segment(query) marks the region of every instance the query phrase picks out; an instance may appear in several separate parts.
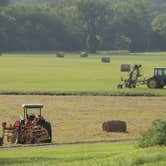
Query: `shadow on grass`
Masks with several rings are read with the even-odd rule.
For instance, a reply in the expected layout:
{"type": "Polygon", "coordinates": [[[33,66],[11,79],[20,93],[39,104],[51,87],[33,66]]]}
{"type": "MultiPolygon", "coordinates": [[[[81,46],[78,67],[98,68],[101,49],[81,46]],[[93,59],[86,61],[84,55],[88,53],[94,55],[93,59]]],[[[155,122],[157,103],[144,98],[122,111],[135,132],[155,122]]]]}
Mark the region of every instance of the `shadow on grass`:
{"type": "MultiPolygon", "coordinates": [[[[97,156],[97,159],[105,159],[110,158],[110,154],[101,154],[96,156],[92,155],[88,155],[74,156],[75,157],[71,156],[54,158],[44,157],[38,157],[16,158],[0,158],[0,165],[4,165],[2,166],[9,165],[36,165],[37,162],[37,165],[44,164],[48,165],[51,164],[69,163],[76,162],[86,161],[95,159],[95,161],[97,156]]],[[[115,156],[119,154],[117,153],[111,153],[111,156],[115,156]]]]}
{"type": "Polygon", "coordinates": [[[34,163],[34,164],[36,163],[40,164],[38,163],[44,163],[55,162],[55,163],[59,161],[60,163],[60,160],[55,158],[39,158],[41,157],[35,158],[35,157],[33,158],[0,158],[0,165],[22,165],[34,163]]]}

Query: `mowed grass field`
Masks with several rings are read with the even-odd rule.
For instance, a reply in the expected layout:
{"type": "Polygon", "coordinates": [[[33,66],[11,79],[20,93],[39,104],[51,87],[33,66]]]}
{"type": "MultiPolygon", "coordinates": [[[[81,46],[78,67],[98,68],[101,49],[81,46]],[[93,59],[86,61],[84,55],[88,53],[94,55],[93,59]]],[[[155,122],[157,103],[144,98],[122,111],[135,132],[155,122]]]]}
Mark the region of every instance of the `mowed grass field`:
{"type": "Polygon", "coordinates": [[[38,147],[33,148],[7,149],[0,149],[0,165],[5,166],[11,165],[14,166],[34,166],[38,165],[43,166],[74,166],[166,166],[166,147],[155,147],[143,149],[137,147],[137,145],[132,143],[116,143],[112,144],[108,143],[101,143],[99,144],[92,144],[60,146],[38,147]]]}
{"type": "Polygon", "coordinates": [[[166,95],[166,90],[153,90],[149,89],[145,86],[140,87],[133,90],[117,90],[117,84],[119,84],[121,76],[126,76],[127,74],[120,72],[120,65],[125,63],[130,64],[143,64],[143,71],[144,75],[143,78],[150,78],[153,74],[153,67],[166,67],[166,52],[146,53],[128,53],[123,55],[123,53],[119,54],[108,52],[103,52],[95,55],[91,55],[87,58],[80,58],[78,54],[75,53],[71,54],[66,53],[64,58],[56,58],[55,53],[45,54],[3,54],[3,56],[0,56],[0,64],[1,68],[0,73],[0,91],[46,91],[53,92],[61,94],[94,94],[109,95],[130,94],[143,95],[147,94],[152,95],[166,95]],[[111,60],[111,63],[107,64],[101,62],[101,56],[110,56],[111,60]]]}
{"type": "Polygon", "coordinates": [[[151,126],[152,121],[162,118],[166,116],[166,97],[129,97],[95,96],[0,96],[0,124],[4,121],[8,122],[13,124],[19,117],[19,115],[23,115],[23,112],[21,106],[24,103],[40,103],[44,104],[45,108],[43,110],[43,116],[51,122],[53,130],[53,142],[55,143],[90,142],[115,140],[119,140],[134,139],[138,138],[141,132],[142,132],[151,126]],[[128,129],[128,133],[108,133],[102,131],[102,123],[109,120],[123,120],[127,122],[128,129]]]}
{"type": "MultiPolygon", "coordinates": [[[[56,58],[54,54],[4,54],[0,58],[0,64],[1,68],[0,73],[0,92],[11,92],[15,91],[24,92],[30,92],[43,91],[52,92],[56,94],[77,94],[77,96],[34,96],[28,95],[24,96],[20,95],[0,95],[0,124],[4,121],[12,124],[23,114],[21,106],[24,103],[39,103],[44,104],[43,116],[51,122],[53,133],[53,143],[61,144],[62,143],[83,143],[88,142],[94,144],[88,144],[55,146],[28,148],[6,149],[0,148],[0,165],[15,165],[34,166],[39,165],[43,166],[48,165],[60,165],[64,166],[83,165],[87,166],[91,165],[112,166],[166,166],[166,147],[155,147],[143,149],[139,148],[134,142],[128,143],[106,143],[106,141],[119,141],[137,139],[142,132],[151,126],[152,121],[166,116],[166,97],[130,97],[108,96],[111,95],[147,95],[166,96],[166,90],[154,90],[148,89],[144,86],[130,90],[117,90],[115,86],[119,83],[120,77],[125,74],[120,72],[120,65],[123,63],[142,64],[144,69],[144,77],[146,78],[153,75],[153,67],[159,66],[161,67],[165,66],[166,57],[166,53],[141,53],[124,55],[104,53],[104,52],[99,55],[91,55],[87,58],[80,58],[78,54],[68,54],[63,58],[56,58]],[[127,122],[128,133],[107,133],[102,131],[102,123],[108,120],[123,120],[127,122]],[[107,64],[101,63],[101,56],[111,56],[111,63],[107,64]],[[89,94],[89,96],[80,96],[83,94],[89,94]],[[101,96],[92,96],[97,94],[101,96]]],[[[0,129],[0,136],[2,134],[0,129]]]]}

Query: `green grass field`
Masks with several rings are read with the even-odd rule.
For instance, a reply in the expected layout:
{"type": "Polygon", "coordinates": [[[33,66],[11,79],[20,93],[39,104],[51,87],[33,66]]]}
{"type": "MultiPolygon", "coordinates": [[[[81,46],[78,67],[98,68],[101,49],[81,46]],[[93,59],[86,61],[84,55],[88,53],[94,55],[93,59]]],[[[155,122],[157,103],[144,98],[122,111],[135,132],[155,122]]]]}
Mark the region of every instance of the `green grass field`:
{"type": "MultiPolygon", "coordinates": [[[[114,140],[118,140],[135,139],[139,137],[140,133],[151,126],[152,121],[166,116],[166,97],[113,97],[104,95],[133,95],[166,96],[166,89],[158,90],[147,89],[145,85],[131,90],[117,90],[116,87],[124,73],[120,73],[120,65],[124,63],[137,64],[142,64],[144,69],[144,77],[147,78],[153,75],[153,67],[159,66],[164,68],[166,59],[166,52],[160,53],[124,53],[125,55],[114,52],[103,52],[96,55],[91,55],[87,58],[80,58],[78,53],[66,54],[65,58],[56,58],[54,53],[46,54],[3,54],[0,58],[0,64],[1,68],[0,73],[0,92],[51,92],[57,94],[77,94],[78,96],[36,96],[29,95],[25,96],[5,95],[0,95],[0,124],[4,121],[11,123],[18,119],[19,115],[22,114],[21,108],[21,104],[26,103],[41,103],[45,105],[43,115],[51,122],[53,130],[53,143],[86,142],[98,142],[114,140]],[[128,129],[128,133],[107,133],[102,131],[102,123],[108,120],[123,120],[127,122],[128,129]],[[101,56],[107,55],[111,57],[111,63],[107,64],[101,63],[101,56]],[[104,96],[80,96],[81,94],[98,95],[104,96]]],[[[137,147],[136,143],[99,143],[95,144],[69,145],[65,146],[11,149],[0,149],[0,165],[12,165],[16,166],[23,165],[27,166],[31,165],[39,165],[43,166],[48,165],[60,165],[64,166],[83,165],[87,166],[91,165],[112,166],[166,166],[166,147],[155,147],[143,149],[137,147]]]]}
{"type": "Polygon", "coordinates": [[[161,67],[165,66],[166,56],[166,52],[146,53],[127,53],[127,55],[106,52],[101,53],[96,55],[91,55],[87,58],[80,58],[79,55],[75,53],[71,54],[66,54],[65,58],[56,58],[54,53],[46,54],[4,54],[0,58],[0,67],[1,65],[0,76],[1,79],[0,84],[0,91],[46,91],[53,92],[61,94],[88,94],[115,95],[123,94],[144,95],[146,94],[151,95],[166,95],[166,90],[152,90],[145,87],[147,86],[143,86],[133,90],[117,90],[116,87],[120,80],[121,76],[123,76],[126,74],[120,72],[120,65],[124,63],[135,64],[142,64],[144,71],[144,77],[147,78],[153,75],[153,67],[159,66],[161,67]],[[101,63],[101,55],[107,55],[111,57],[111,63],[107,64],[101,63]]]}
{"type": "Polygon", "coordinates": [[[166,147],[155,147],[143,149],[137,147],[137,145],[133,143],[120,143],[108,144],[103,143],[101,144],[95,144],[73,145],[62,146],[46,147],[27,148],[13,149],[0,149],[0,165],[5,166],[11,165],[12,166],[37,166],[35,165],[45,166],[47,165],[52,166],[56,165],[57,166],[107,166],[161,166],[166,166],[166,147]]]}

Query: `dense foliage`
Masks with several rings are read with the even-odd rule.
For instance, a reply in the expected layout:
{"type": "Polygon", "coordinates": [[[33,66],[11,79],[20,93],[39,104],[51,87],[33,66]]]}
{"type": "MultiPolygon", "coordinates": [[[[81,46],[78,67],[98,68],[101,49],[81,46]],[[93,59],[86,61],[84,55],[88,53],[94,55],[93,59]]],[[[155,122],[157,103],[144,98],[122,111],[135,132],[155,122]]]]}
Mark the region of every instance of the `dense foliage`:
{"type": "Polygon", "coordinates": [[[166,119],[162,119],[160,120],[154,121],[151,128],[147,130],[147,131],[143,133],[140,139],[139,144],[142,147],[146,147],[158,145],[166,145],[166,119]]]}
{"type": "Polygon", "coordinates": [[[0,48],[1,52],[10,51],[59,50],[69,51],[82,50],[88,50],[92,52],[96,52],[96,50],[122,49],[126,49],[134,51],[166,50],[165,44],[166,42],[166,4],[165,0],[142,0],[138,1],[134,0],[119,0],[117,1],[111,0],[49,0],[45,1],[41,0],[20,0],[22,1],[16,0],[8,1],[0,0],[0,48]]]}

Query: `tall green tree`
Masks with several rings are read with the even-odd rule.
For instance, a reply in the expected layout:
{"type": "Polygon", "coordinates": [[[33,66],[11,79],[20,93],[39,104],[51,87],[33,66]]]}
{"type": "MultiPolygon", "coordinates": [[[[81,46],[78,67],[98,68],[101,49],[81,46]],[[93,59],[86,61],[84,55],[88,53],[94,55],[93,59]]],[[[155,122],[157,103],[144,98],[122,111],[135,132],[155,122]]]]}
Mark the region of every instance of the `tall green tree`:
{"type": "Polygon", "coordinates": [[[10,0],[0,0],[0,6],[8,5],[10,0]]]}
{"type": "Polygon", "coordinates": [[[165,51],[166,49],[166,43],[165,45],[166,41],[166,13],[156,16],[152,22],[152,28],[154,32],[153,36],[154,36],[153,38],[154,44],[153,48],[159,50],[165,51]]]}
{"type": "Polygon", "coordinates": [[[165,38],[166,38],[166,13],[164,14],[162,14],[155,17],[152,23],[152,25],[153,31],[157,33],[161,36],[165,38]]]}
{"type": "Polygon", "coordinates": [[[130,46],[130,50],[136,51],[137,50],[148,50],[150,46],[149,41],[150,40],[149,38],[151,30],[150,22],[148,16],[148,12],[146,7],[146,3],[143,1],[138,1],[140,2],[136,2],[130,3],[122,2],[115,4],[112,6],[113,12],[112,25],[112,29],[114,29],[114,33],[113,33],[115,37],[120,36],[124,36],[131,40],[130,46]]]}
{"type": "Polygon", "coordinates": [[[103,32],[109,21],[109,16],[110,12],[109,8],[109,4],[107,1],[103,0],[80,0],[77,4],[77,10],[80,21],[79,23],[83,31],[84,31],[87,49],[92,53],[95,53],[99,46],[102,36],[103,32]]]}

